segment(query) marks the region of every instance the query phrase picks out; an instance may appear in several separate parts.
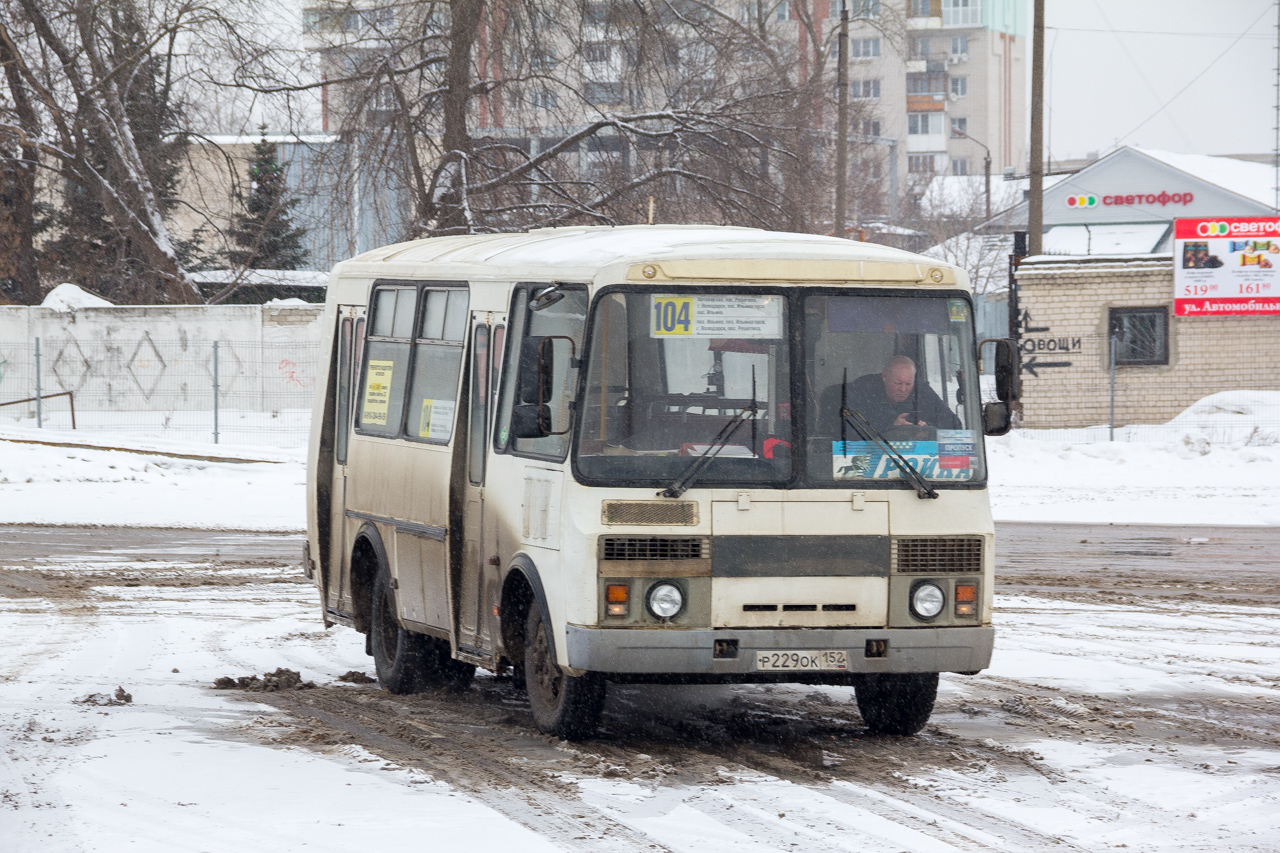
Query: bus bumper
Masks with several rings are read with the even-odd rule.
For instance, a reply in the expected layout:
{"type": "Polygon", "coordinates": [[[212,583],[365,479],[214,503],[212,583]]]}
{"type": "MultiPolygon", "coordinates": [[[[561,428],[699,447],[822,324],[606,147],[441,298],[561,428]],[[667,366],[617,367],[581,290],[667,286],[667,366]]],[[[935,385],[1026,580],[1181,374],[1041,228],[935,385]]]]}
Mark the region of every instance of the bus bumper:
{"type": "MultiPolygon", "coordinates": [[[[611,628],[592,628],[570,625],[566,627],[567,662],[571,669],[609,673],[654,674],[752,675],[764,672],[756,668],[757,652],[843,650],[848,651],[848,672],[976,672],[990,665],[995,632],[993,626],[904,629],[718,629],[714,630],[611,628]],[[736,657],[716,657],[716,641],[736,641],[736,657]],[[871,641],[886,641],[883,646],[871,641]]],[[[769,676],[785,676],[791,672],[768,671],[769,676]]]]}

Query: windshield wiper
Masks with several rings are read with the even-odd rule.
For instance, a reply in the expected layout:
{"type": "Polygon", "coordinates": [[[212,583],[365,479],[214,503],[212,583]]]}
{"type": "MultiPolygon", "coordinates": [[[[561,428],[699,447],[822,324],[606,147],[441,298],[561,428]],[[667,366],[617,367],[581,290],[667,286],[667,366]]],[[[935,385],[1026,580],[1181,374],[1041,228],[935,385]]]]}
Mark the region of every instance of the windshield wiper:
{"type": "Polygon", "coordinates": [[[752,395],[750,403],[734,415],[712,440],[703,454],[694,460],[681,476],[659,494],[661,497],[678,498],[691,486],[693,482],[727,444],[742,424],[749,419],[752,423],[752,452],[754,456],[757,436],[755,420],[759,411],[756,394],[755,370],[753,365],[752,370],[752,395]]]}
{"type": "Polygon", "coordinates": [[[920,499],[935,499],[939,497],[938,493],[911,462],[899,453],[869,421],[860,411],[848,409],[847,400],[847,368],[841,390],[841,446],[847,455],[846,423],[854,428],[863,438],[872,442],[888,455],[893,463],[916,490],[920,499]]]}

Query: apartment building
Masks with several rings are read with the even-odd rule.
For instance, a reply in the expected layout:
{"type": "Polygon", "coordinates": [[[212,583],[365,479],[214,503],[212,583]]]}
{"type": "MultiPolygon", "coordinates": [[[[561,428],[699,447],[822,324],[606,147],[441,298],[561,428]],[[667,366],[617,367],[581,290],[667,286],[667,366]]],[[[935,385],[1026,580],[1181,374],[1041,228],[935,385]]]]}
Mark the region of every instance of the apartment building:
{"type": "MultiPolygon", "coordinates": [[[[895,11],[905,15],[901,27],[889,24],[883,10],[877,19],[862,15],[854,18],[850,44],[852,97],[874,102],[872,128],[882,136],[897,140],[898,168],[907,175],[904,192],[919,194],[932,176],[943,174],[965,175],[982,173],[985,154],[990,151],[993,172],[998,174],[1006,167],[1025,168],[1026,156],[1028,20],[1026,0],[902,0],[895,11]]],[[[833,0],[832,13],[838,14],[840,0],[833,0]]],[[[846,0],[858,12],[859,0],[846,0]]]]}

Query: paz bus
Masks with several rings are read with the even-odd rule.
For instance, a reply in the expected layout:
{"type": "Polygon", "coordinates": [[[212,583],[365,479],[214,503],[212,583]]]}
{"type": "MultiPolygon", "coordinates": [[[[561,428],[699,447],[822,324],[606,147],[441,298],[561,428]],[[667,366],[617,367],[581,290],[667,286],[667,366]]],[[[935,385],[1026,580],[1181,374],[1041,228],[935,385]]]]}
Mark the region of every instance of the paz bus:
{"type": "Polygon", "coordinates": [[[990,664],[994,541],[983,437],[1008,430],[1017,355],[1006,340],[994,341],[996,400],[982,402],[969,277],[955,266],[891,248],[820,236],[724,227],[631,226],[567,228],[425,239],[373,250],[335,266],[327,292],[320,374],[308,455],[308,532],[303,569],[319,588],[324,620],[363,632],[382,688],[400,694],[436,687],[466,688],[478,666],[510,677],[525,690],[538,729],[566,739],[590,737],[598,726],[608,683],[802,683],[852,686],[865,723],[874,733],[915,734],[931,714],[940,672],[975,673],[990,664]]]}

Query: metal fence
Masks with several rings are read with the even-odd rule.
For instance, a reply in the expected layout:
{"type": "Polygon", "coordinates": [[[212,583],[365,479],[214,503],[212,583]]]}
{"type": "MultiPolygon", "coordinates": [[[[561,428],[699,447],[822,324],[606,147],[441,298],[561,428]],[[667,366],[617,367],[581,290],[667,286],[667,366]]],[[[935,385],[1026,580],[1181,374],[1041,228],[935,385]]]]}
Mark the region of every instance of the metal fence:
{"type": "Polygon", "coordinates": [[[147,333],[126,343],[110,340],[86,341],[69,338],[0,343],[0,426],[117,434],[146,438],[169,438],[231,444],[290,446],[306,444],[317,371],[318,343],[308,342],[154,340],[147,333]]]}

